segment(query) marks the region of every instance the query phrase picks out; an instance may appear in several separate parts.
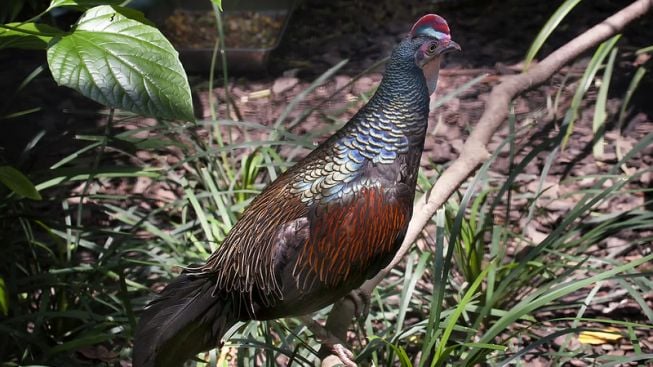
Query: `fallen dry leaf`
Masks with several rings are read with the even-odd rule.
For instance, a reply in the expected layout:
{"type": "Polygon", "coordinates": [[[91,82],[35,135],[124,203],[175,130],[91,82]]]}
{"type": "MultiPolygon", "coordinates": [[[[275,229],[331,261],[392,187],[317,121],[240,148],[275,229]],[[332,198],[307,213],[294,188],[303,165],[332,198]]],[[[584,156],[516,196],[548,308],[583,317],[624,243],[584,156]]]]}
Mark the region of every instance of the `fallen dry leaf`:
{"type": "Polygon", "coordinates": [[[600,331],[584,331],[580,333],[578,339],[580,343],[585,344],[598,345],[610,343],[614,343],[624,337],[620,333],[619,329],[609,327],[603,329],[600,331]]]}

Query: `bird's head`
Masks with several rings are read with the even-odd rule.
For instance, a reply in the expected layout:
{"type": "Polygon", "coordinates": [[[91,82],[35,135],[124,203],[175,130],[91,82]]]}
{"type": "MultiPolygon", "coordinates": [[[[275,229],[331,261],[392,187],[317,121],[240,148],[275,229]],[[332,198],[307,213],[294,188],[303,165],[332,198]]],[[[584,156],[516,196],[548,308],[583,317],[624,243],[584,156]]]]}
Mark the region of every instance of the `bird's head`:
{"type": "Polygon", "coordinates": [[[440,65],[441,56],[446,53],[455,50],[460,51],[461,47],[451,39],[450,31],[447,23],[445,19],[435,14],[429,14],[420,18],[413,26],[407,38],[415,46],[414,60],[416,64],[422,71],[426,80],[430,95],[434,92],[437,82],[440,65]]]}

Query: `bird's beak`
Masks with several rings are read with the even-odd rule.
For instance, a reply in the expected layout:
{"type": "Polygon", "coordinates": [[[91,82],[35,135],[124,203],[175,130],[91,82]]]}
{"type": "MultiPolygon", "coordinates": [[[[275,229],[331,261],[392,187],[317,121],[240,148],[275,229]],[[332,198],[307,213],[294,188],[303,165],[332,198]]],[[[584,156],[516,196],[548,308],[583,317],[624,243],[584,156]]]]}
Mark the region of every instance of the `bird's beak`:
{"type": "Polygon", "coordinates": [[[440,43],[436,50],[436,54],[442,54],[450,52],[456,50],[456,51],[460,51],[462,50],[459,44],[451,40],[446,41],[448,42],[444,42],[440,43]]]}

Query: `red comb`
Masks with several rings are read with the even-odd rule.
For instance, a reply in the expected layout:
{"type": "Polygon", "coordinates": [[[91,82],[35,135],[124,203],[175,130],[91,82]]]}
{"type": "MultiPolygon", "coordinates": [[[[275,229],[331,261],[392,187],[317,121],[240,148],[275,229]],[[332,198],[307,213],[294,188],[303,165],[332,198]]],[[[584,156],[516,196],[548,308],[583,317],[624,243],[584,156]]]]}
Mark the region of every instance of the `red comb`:
{"type": "Polygon", "coordinates": [[[441,33],[449,35],[450,31],[447,23],[445,19],[435,14],[427,14],[419,19],[413,26],[410,32],[410,36],[412,37],[419,33],[423,32],[424,28],[429,28],[441,33]]]}

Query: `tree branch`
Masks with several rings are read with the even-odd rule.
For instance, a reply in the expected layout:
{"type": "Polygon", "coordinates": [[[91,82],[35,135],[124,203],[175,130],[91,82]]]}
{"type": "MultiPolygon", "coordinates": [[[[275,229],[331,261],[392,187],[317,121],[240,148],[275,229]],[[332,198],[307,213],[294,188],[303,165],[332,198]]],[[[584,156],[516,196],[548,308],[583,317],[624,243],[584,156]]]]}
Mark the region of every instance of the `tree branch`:
{"type": "MultiPolygon", "coordinates": [[[[437,209],[444,204],[455,191],[490,155],[487,150],[487,146],[495,132],[507,118],[511,101],[519,94],[543,83],[566,64],[610,37],[618,33],[627,25],[653,9],[653,0],[638,0],[593,27],[558,49],[540,62],[521,74],[504,77],[499,85],[493,88],[488,99],[483,115],[465,143],[459,157],[442,174],[431,189],[416,201],[413,211],[413,216],[400,249],[390,264],[361,287],[364,291],[371,292],[382,281],[404,256],[437,209]]],[[[326,328],[334,335],[342,340],[346,340],[346,333],[354,314],[354,306],[351,300],[344,298],[335,305],[328,318],[326,328]]],[[[331,367],[333,358],[323,359],[322,367],[331,367]]]]}

